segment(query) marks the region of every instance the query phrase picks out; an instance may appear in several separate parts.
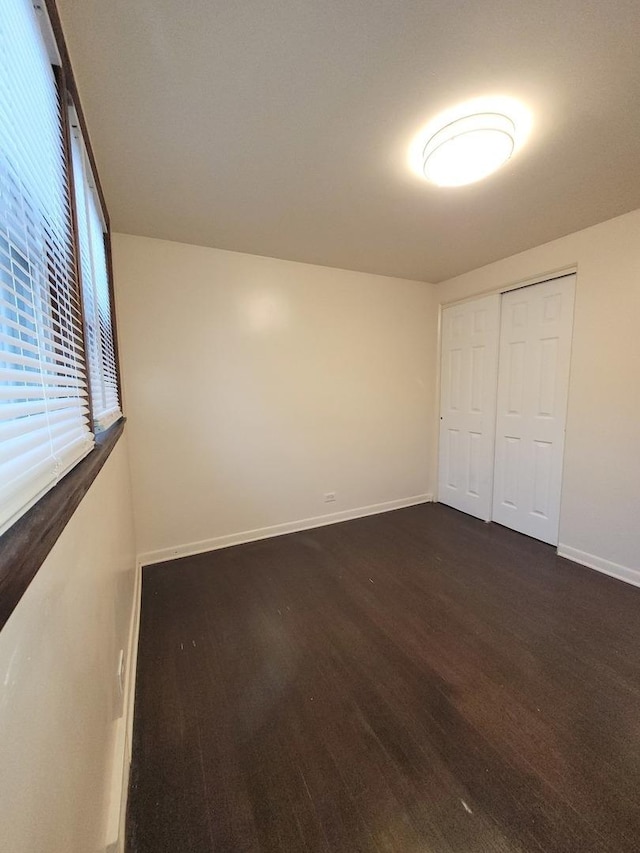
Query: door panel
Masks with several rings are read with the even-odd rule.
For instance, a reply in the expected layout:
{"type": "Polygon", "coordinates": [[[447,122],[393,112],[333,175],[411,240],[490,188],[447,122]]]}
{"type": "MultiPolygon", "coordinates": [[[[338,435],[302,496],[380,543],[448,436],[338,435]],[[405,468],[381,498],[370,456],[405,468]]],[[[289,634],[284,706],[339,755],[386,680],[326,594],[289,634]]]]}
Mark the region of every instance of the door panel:
{"type": "Polygon", "coordinates": [[[493,515],[495,521],[551,544],[557,544],[565,425],[568,391],[570,354],[575,284],[575,275],[503,293],[498,380],[493,515]]]}
{"type": "Polygon", "coordinates": [[[485,520],[491,519],[497,372],[500,306],[500,295],[494,295],[443,309],[442,320],[441,404],[438,501],[485,520]]]}

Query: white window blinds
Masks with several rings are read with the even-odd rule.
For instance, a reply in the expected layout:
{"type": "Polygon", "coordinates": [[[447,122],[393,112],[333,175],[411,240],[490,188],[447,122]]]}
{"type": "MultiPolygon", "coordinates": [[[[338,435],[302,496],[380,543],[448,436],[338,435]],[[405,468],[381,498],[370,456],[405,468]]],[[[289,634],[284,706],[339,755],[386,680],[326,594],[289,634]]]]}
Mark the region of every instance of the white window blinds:
{"type": "Polygon", "coordinates": [[[86,345],[88,358],[94,424],[96,433],[106,429],[121,416],[119,401],[115,351],[111,314],[107,260],[105,248],[105,232],[100,205],[91,169],[75,115],[72,110],[71,115],[73,172],[77,214],[86,345]]]}
{"type": "Polygon", "coordinates": [[[30,0],[2,0],[0,7],[0,533],[94,446],[88,423],[88,410],[80,309],[73,260],[71,221],[59,99],[49,56],[30,0]]]}

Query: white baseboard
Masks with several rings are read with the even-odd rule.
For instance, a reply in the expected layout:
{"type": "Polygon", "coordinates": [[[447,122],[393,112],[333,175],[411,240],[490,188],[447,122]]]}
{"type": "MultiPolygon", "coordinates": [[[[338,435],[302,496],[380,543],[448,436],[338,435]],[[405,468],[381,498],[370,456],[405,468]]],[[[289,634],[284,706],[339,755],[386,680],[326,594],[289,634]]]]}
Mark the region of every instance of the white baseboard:
{"type": "Polygon", "coordinates": [[[125,826],[132,751],[133,721],[141,605],[141,586],[142,574],[141,563],[137,561],[135,573],[133,601],[128,640],[122,713],[114,723],[115,729],[113,744],[112,766],[105,843],[105,853],[124,853],[125,845],[125,826]]]}
{"type": "Polygon", "coordinates": [[[133,611],[130,629],[128,662],[125,686],[124,714],[126,721],[126,731],[128,747],[128,758],[130,763],[133,737],[134,708],[139,639],[141,612],[142,575],[142,565],[137,559],[134,593],[133,611]]]}
{"type": "Polygon", "coordinates": [[[636,586],[640,586],[640,569],[629,568],[597,556],[582,551],[563,544],[559,544],[557,550],[558,555],[572,561],[601,572],[628,583],[636,586]]]}
{"type": "Polygon", "coordinates": [[[240,532],[182,545],[147,552],[139,555],[138,560],[139,564],[144,566],[236,545],[319,527],[433,501],[433,494],[423,494],[410,497],[299,520],[247,531],[240,532]]]}
{"type": "Polygon", "coordinates": [[[125,840],[123,812],[126,816],[126,786],[128,782],[130,762],[128,761],[126,739],[126,727],[124,717],[120,717],[114,724],[115,729],[114,738],[110,787],[109,793],[105,848],[105,853],[124,853],[124,846],[125,840]]]}

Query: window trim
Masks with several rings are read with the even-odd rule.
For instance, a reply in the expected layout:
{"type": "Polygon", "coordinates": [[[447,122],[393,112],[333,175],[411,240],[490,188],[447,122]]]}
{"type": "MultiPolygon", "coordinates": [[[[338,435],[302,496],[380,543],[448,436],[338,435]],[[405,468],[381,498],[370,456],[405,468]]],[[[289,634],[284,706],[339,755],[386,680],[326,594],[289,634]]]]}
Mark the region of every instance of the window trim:
{"type": "MultiPolygon", "coordinates": [[[[55,0],[45,0],[45,6],[57,50],[60,58],[61,80],[61,89],[60,94],[63,117],[68,168],[70,172],[69,183],[71,197],[72,217],[74,232],[74,251],[77,273],[80,277],[79,246],[77,227],[77,215],[73,201],[73,171],[71,161],[71,145],[69,119],[67,102],[71,103],[75,110],[98,194],[105,225],[105,243],[111,312],[112,330],[118,389],[121,410],[124,416],[116,311],[115,305],[110,218],[85,117],[55,0]]],[[[91,424],[93,427],[93,413],[91,409],[91,424]]],[[[78,277],[79,287],[81,289],[81,278],[78,277]]]]}
{"type": "Polygon", "coordinates": [[[96,188],[99,196],[107,232],[110,233],[110,223],[108,211],[104,196],[87,126],[69,56],[55,0],[45,0],[45,6],[61,62],[61,68],[64,74],[65,87],[71,98],[77,114],[96,184],[96,188]]]}
{"type": "MultiPolygon", "coordinates": [[[[6,623],[111,453],[123,432],[126,418],[122,416],[106,430],[94,435],[95,447],[0,536],[0,631],[6,623]]],[[[54,66],[54,72],[58,86],[70,199],[73,242],[73,257],[81,306],[82,305],[77,218],[74,201],[69,122],[67,104],[71,103],[75,110],[91,167],[105,224],[105,244],[109,285],[109,296],[118,393],[122,412],[123,406],[114,292],[110,221],[92,146],[55,0],[43,0],[53,37],[60,59],[60,66],[54,66]]],[[[85,346],[85,365],[89,395],[91,394],[85,346]]],[[[90,430],[94,431],[93,409],[90,404],[90,430]]]]}

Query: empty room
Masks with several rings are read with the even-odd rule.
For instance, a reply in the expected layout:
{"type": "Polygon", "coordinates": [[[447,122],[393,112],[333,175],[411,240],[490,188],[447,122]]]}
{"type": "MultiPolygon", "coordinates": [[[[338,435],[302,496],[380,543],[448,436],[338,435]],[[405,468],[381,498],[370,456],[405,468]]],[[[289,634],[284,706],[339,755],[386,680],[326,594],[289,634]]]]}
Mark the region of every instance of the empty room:
{"type": "Polygon", "coordinates": [[[0,22],[0,853],[638,853],[640,846],[640,7],[637,1],[391,0],[1,0],[0,22]]]}

